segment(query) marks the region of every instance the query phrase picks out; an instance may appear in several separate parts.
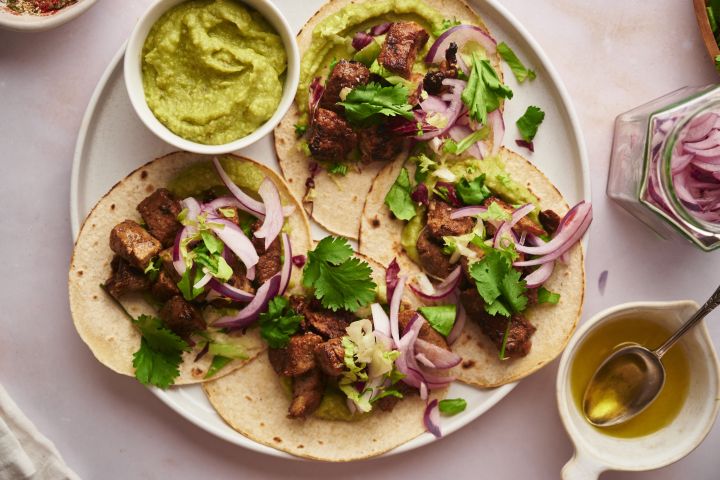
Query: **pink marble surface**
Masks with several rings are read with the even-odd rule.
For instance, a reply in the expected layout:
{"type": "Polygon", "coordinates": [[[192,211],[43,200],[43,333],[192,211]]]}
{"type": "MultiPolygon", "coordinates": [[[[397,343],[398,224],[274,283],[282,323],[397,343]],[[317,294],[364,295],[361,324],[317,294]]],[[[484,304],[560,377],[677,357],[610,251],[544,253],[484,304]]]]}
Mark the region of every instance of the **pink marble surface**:
{"type": "MultiPolygon", "coordinates": [[[[462,430],[430,446],[402,455],[341,466],[272,459],[225,443],[184,421],[134,380],[116,375],[95,362],[72,328],[67,302],[66,274],[72,246],[68,210],[70,170],[77,132],[90,95],[104,68],[128,34],[149,0],[104,0],[79,19],[50,32],[30,34],[0,31],[0,205],[4,206],[0,237],[3,255],[0,294],[5,313],[1,316],[0,381],[33,421],[55,443],[71,467],[84,478],[310,478],[340,476],[347,478],[433,478],[554,479],[573,450],[560,422],[555,403],[556,362],[521,383],[502,403],[462,430]]],[[[584,130],[589,154],[595,210],[587,262],[588,286],[584,318],[619,302],[638,300],[704,299],[718,282],[719,254],[703,254],[681,240],[663,241],[608,200],[604,194],[614,116],[680,86],[708,84],[717,78],[701,44],[690,1],[658,0],[653,2],[552,0],[506,0],[502,2],[542,45],[567,86],[584,130]],[[606,293],[600,295],[596,281],[603,270],[609,271],[606,293]]],[[[718,479],[720,427],[716,426],[704,443],[686,458],[669,467],[648,473],[604,473],[602,479],[718,479]]],[[[717,344],[720,339],[720,321],[711,315],[708,327],[717,344]]]]}

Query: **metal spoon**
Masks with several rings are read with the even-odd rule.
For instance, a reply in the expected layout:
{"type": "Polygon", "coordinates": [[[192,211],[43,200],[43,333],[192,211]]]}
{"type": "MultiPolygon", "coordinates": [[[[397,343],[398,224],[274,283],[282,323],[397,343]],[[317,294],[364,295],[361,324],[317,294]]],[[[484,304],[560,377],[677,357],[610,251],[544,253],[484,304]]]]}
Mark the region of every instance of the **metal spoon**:
{"type": "Polygon", "coordinates": [[[652,351],[640,345],[632,343],[617,350],[608,357],[595,372],[584,393],[583,400],[583,412],[587,420],[592,424],[599,427],[606,427],[626,422],[646,409],[660,393],[665,382],[665,371],[661,358],[676,342],[681,337],[720,304],[720,286],[702,307],[688,320],[660,347],[652,351]]]}

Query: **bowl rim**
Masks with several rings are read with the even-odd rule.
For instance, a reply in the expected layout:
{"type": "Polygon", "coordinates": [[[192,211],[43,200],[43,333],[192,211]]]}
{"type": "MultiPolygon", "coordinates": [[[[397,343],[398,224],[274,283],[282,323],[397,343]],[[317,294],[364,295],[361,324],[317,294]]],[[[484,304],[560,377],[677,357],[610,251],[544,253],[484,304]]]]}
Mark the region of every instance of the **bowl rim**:
{"type": "Polygon", "coordinates": [[[694,328],[701,329],[701,335],[706,342],[710,354],[706,358],[711,375],[714,371],[716,391],[715,399],[707,399],[713,402],[712,410],[710,414],[711,419],[692,441],[688,442],[688,446],[676,455],[666,458],[650,466],[627,467],[596,456],[588,449],[589,440],[578,432],[570,420],[570,410],[567,406],[567,385],[569,381],[570,367],[577,345],[584,340],[588,333],[605,320],[626,312],[641,309],[673,310],[688,307],[697,310],[699,306],[694,300],[679,300],[675,301],[639,301],[623,303],[607,308],[597,313],[579,327],[563,353],[558,370],[556,380],[556,397],[559,416],[574,448],[574,455],[569,463],[575,461],[589,465],[599,473],[606,470],[627,471],[647,471],[667,466],[680,460],[689,454],[702,443],[712,429],[720,409],[720,399],[717,394],[720,390],[720,364],[713,343],[710,338],[704,321],[694,328]]]}
{"type": "Polygon", "coordinates": [[[282,40],[287,57],[287,66],[282,96],[276,110],[268,120],[248,135],[224,144],[214,145],[198,143],[184,138],[174,133],[161,122],[150,109],[145,98],[142,82],[141,52],[150,29],[161,16],[170,9],[189,0],[156,0],[139,18],[128,39],[123,61],[123,73],[125,86],[134,110],[146,127],[160,139],[182,150],[207,155],[219,155],[229,153],[247,147],[269,134],[282,119],[294,101],[300,77],[300,55],[295,33],[285,17],[271,0],[237,0],[258,11],[273,27],[282,40]]]}
{"type": "Polygon", "coordinates": [[[39,15],[15,14],[5,11],[5,8],[0,8],[0,28],[4,29],[17,31],[32,32],[48,30],[59,26],[68,22],[81,15],[96,3],[98,0],[78,0],[76,4],[69,5],[60,10],[55,13],[48,15],[39,15]]]}
{"type": "Polygon", "coordinates": [[[702,39],[706,49],[712,60],[714,62],[716,56],[720,55],[720,49],[714,37],[709,21],[706,8],[707,7],[706,0],[693,0],[695,13],[696,18],[702,39]]]}

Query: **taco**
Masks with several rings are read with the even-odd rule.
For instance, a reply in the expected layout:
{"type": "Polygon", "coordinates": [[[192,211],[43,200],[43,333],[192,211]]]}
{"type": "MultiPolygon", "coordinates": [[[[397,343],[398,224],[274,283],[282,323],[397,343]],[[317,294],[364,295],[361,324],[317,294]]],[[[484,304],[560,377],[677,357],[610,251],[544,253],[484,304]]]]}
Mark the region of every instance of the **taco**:
{"type": "Polygon", "coordinates": [[[229,155],[219,160],[179,151],[157,159],[135,170],[103,196],[87,217],[75,243],[69,274],[69,302],[76,330],[98,360],[116,372],[138,378],[142,383],[163,387],[201,382],[230,373],[266,349],[256,329],[246,328],[279,292],[297,288],[299,270],[292,265],[292,249],[305,253],[311,244],[308,220],[281,178],[268,168],[250,159],[229,155]]]}
{"type": "MultiPolygon", "coordinates": [[[[357,238],[360,217],[367,193],[377,172],[389,163],[405,161],[410,141],[435,131],[448,129],[453,137],[459,140],[470,134],[470,127],[459,125],[451,130],[446,114],[457,117],[461,113],[460,93],[462,81],[457,78],[468,75],[475,58],[487,61],[486,74],[492,78],[498,88],[503,86],[495,43],[480,17],[462,0],[331,0],[312,17],[297,36],[302,55],[301,76],[295,102],[275,130],[275,146],[280,166],[292,192],[305,206],[311,217],[331,232],[350,238],[357,238]],[[450,110],[438,99],[444,96],[451,97],[450,110]],[[432,92],[436,96],[427,99],[424,92],[432,92]]],[[[501,129],[496,114],[482,120],[485,129],[472,148],[491,152],[496,135],[501,129]]],[[[490,101],[501,110],[503,99],[492,93],[490,101]]]]}
{"type": "Polygon", "coordinates": [[[405,165],[389,165],[379,173],[368,196],[361,221],[359,251],[384,264],[396,258],[412,289],[428,303],[454,310],[455,323],[447,338],[453,350],[463,358],[462,366],[454,372],[458,380],[481,387],[494,387],[523,378],[554,359],[563,349],[574,330],[581,313],[585,284],[582,246],[579,241],[591,222],[592,210],[589,203],[582,202],[570,210],[559,191],[536,167],[519,155],[503,147],[497,155],[480,160],[474,157],[421,152],[412,156],[405,165]]]}
{"type": "Polygon", "coordinates": [[[447,372],[460,362],[460,357],[450,352],[446,341],[416,311],[417,300],[409,290],[395,288],[394,272],[354,254],[345,239],[325,237],[308,256],[303,279],[306,290],[286,297],[276,297],[259,320],[261,335],[269,343],[268,353],[259,356],[243,369],[203,385],[210,402],[224,420],[237,431],[258,442],[297,456],[329,461],[346,461],[378,455],[408,441],[427,430],[440,436],[437,419],[438,401],[444,397],[447,387],[454,379],[447,372]]]}

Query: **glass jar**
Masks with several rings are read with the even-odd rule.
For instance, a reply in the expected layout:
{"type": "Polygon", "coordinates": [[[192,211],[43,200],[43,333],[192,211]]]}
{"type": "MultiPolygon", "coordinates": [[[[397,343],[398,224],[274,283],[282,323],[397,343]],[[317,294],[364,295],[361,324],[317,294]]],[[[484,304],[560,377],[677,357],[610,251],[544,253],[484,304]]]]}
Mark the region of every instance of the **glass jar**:
{"type": "Polygon", "coordinates": [[[707,215],[704,208],[714,208],[716,204],[700,209],[694,198],[689,198],[685,180],[692,182],[693,191],[698,195],[704,195],[711,190],[697,190],[700,186],[720,188],[720,157],[711,160],[718,163],[718,173],[713,173],[697,169],[694,155],[692,164],[680,162],[687,158],[683,145],[688,131],[709,116],[720,115],[720,86],[713,85],[702,87],[685,87],[618,116],[616,120],[607,188],[608,196],[637,218],[645,223],[664,238],[677,232],[703,250],[710,251],[720,247],[720,212],[707,215]],[[708,175],[711,181],[703,181],[708,175]]]}

